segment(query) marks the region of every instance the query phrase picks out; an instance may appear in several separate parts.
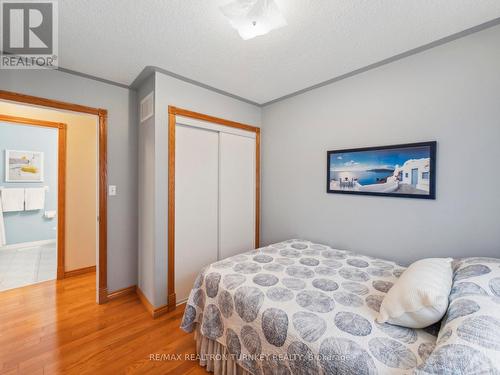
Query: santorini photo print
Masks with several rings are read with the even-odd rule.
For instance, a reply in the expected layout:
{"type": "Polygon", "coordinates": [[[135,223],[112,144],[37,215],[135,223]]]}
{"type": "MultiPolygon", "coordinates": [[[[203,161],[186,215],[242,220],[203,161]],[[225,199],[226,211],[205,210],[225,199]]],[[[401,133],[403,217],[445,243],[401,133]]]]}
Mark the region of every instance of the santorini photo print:
{"type": "Polygon", "coordinates": [[[328,151],[327,186],[327,193],[361,194],[430,199],[435,199],[435,174],[436,142],[423,142],[410,144],[332,151],[328,151]]]}

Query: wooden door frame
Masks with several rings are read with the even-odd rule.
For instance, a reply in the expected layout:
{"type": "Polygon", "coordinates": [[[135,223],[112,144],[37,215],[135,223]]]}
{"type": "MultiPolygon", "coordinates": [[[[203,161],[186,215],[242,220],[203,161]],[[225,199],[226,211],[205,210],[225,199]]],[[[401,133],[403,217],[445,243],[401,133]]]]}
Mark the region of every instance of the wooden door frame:
{"type": "Polygon", "coordinates": [[[185,117],[208,122],[255,133],[256,137],[255,192],[255,248],[259,248],[260,238],[260,128],[253,126],[200,113],[172,106],[168,106],[169,117],[168,148],[168,250],[168,263],[167,310],[170,311],[174,310],[176,306],[175,281],[175,145],[176,143],[175,128],[177,121],[177,116],[185,117]]]}
{"type": "Polygon", "coordinates": [[[107,278],[107,122],[108,114],[106,109],[96,108],[28,95],[2,90],[0,90],[0,100],[4,100],[14,102],[69,111],[94,115],[98,116],[99,146],[99,207],[98,211],[99,219],[99,248],[98,287],[98,304],[106,303],[108,299],[107,278]]]}
{"type": "Polygon", "coordinates": [[[17,124],[23,126],[31,126],[49,128],[54,128],[58,130],[58,173],[57,220],[57,279],[59,280],[64,278],[65,251],[65,215],[66,199],[65,195],[66,183],[66,138],[67,126],[65,123],[61,123],[36,119],[0,114],[0,121],[17,124]]]}

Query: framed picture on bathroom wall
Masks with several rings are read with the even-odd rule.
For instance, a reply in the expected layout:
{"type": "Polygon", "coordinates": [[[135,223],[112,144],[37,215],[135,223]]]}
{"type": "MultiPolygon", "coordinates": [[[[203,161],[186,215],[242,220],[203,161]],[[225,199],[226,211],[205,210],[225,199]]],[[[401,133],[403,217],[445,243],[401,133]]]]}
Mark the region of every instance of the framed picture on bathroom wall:
{"type": "Polygon", "coordinates": [[[329,151],[327,151],[327,193],[353,194],[383,196],[428,199],[435,199],[436,169],[436,141],[417,143],[329,151]]]}
{"type": "Polygon", "coordinates": [[[5,150],[5,182],[42,182],[44,178],[44,152],[31,151],[5,150]]]}

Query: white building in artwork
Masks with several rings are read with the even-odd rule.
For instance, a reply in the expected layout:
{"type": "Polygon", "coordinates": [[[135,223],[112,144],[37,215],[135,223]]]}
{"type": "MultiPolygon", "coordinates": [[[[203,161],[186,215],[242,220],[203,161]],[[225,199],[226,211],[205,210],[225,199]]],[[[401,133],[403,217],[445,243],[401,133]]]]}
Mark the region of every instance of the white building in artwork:
{"type": "Polygon", "coordinates": [[[394,173],[394,177],[396,177],[400,183],[405,184],[411,185],[417,189],[429,192],[430,188],[430,158],[423,158],[421,159],[412,159],[408,160],[400,167],[396,166],[394,173]]]}

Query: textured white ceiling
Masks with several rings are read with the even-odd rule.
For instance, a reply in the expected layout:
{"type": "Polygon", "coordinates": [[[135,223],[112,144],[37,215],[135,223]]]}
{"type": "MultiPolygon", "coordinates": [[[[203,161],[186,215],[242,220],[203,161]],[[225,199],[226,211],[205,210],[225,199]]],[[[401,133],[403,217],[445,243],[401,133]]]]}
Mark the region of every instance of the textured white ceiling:
{"type": "Polygon", "coordinates": [[[59,2],[60,16],[60,65],[65,68],[130,85],[145,66],[155,66],[259,103],[263,103],[319,83],[496,18],[500,16],[500,0],[276,0],[289,25],[249,41],[243,41],[217,8],[225,0],[64,0],[59,2]]]}

